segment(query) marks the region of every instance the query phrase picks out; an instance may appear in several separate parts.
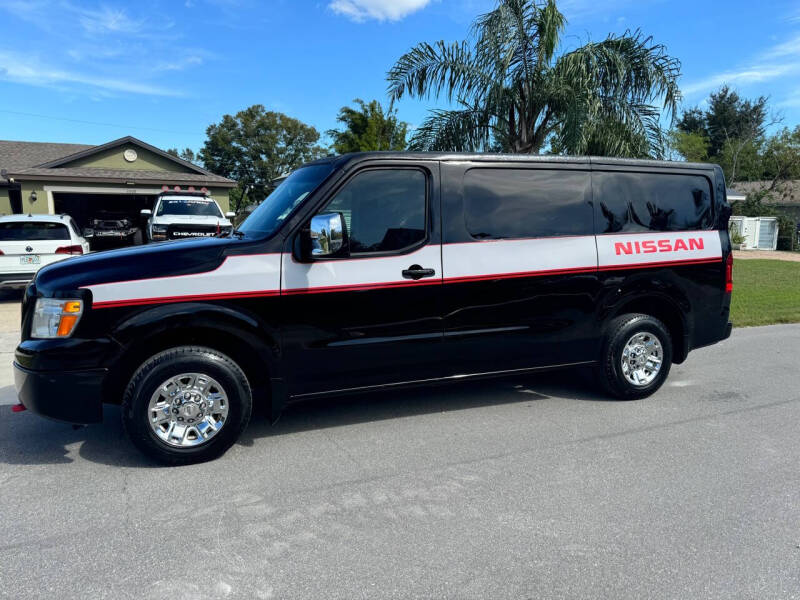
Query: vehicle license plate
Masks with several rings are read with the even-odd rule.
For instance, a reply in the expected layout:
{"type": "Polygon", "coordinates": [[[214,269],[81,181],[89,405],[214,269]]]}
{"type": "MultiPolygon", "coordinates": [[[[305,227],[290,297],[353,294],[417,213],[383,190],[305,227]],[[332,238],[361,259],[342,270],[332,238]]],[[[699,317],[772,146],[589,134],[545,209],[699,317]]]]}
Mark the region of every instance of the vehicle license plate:
{"type": "Polygon", "coordinates": [[[20,257],[20,265],[29,265],[40,264],[40,255],[27,255],[20,257]]]}

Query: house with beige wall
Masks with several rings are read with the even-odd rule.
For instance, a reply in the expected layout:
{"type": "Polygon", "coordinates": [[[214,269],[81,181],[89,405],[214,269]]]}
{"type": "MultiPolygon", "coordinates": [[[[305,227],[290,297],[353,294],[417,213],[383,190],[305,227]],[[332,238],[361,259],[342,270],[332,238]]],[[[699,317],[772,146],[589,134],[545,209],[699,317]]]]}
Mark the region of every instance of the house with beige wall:
{"type": "Polygon", "coordinates": [[[229,210],[229,191],[236,185],[234,181],[214,174],[192,163],[183,160],[133,137],[128,136],[99,146],[11,141],[0,141],[0,214],[30,213],[35,214],[69,214],[83,227],[93,218],[101,218],[105,215],[123,215],[138,219],[141,208],[152,208],[158,194],[165,189],[205,191],[218,202],[224,213],[229,210]]]}

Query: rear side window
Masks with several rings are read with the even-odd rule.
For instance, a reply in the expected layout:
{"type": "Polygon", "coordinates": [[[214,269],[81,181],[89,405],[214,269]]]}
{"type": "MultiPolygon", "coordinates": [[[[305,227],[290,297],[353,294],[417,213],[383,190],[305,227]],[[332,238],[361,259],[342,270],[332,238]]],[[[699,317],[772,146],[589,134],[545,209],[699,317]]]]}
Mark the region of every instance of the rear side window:
{"type": "Polygon", "coordinates": [[[522,169],[494,169],[483,168],[468,170],[464,180],[464,207],[466,228],[472,237],[478,239],[506,239],[579,235],[593,235],[593,218],[591,206],[588,201],[590,186],[590,176],[588,172],[560,170],[522,169]]]}
{"type": "Polygon", "coordinates": [[[710,229],[713,225],[710,182],[706,177],[699,175],[672,175],[668,174],[596,172],[593,176],[594,186],[594,197],[597,208],[598,233],[703,230],[710,229]]]}
{"type": "Polygon", "coordinates": [[[67,226],[61,223],[39,222],[27,221],[25,222],[10,222],[0,223],[0,241],[33,241],[56,240],[70,240],[70,235],[67,226]]]}
{"type": "Polygon", "coordinates": [[[408,169],[379,169],[366,171],[357,175],[342,188],[329,203],[323,212],[339,212],[343,214],[347,226],[351,254],[400,251],[422,242],[426,237],[427,180],[423,171],[408,169]]]}

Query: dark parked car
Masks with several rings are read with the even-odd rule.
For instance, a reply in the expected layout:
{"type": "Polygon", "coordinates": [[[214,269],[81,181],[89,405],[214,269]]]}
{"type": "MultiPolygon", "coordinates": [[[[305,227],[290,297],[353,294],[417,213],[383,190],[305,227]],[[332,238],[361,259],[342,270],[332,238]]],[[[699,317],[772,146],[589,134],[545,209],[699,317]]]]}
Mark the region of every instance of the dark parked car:
{"type": "Polygon", "coordinates": [[[87,227],[83,229],[84,236],[92,242],[108,242],[123,245],[139,245],[143,243],[143,234],[141,228],[135,225],[132,219],[125,215],[100,212],[95,218],[91,219],[87,227]]]}
{"type": "Polygon", "coordinates": [[[294,171],[230,236],[190,240],[86,256],[43,268],[24,294],[22,339],[15,357],[16,386],[23,405],[43,415],[76,423],[100,422],[102,402],[121,403],[124,425],[135,445],[154,458],[174,465],[216,458],[234,443],[249,422],[253,403],[265,403],[274,419],[288,402],[336,394],[580,366],[594,367],[607,394],[620,399],[644,398],[660,388],[674,363],[684,362],[691,350],[728,338],[733,258],[727,225],[730,214],[721,168],[712,165],[607,159],[444,154],[366,153],[321,160],[294,171]]]}

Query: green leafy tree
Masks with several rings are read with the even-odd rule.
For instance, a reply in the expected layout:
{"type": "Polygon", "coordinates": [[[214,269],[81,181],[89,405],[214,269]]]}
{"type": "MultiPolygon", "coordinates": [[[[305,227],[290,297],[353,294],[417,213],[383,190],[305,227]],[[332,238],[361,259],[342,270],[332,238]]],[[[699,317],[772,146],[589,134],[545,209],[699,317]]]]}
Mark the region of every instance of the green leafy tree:
{"type": "Polygon", "coordinates": [[[396,111],[390,107],[386,112],[376,99],[367,104],[362,99],[355,99],[356,108],[346,106],[341,108],[337,120],[345,128],[341,130],[334,129],[327,132],[333,141],[332,148],[339,154],[365,151],[404,150],[407,144],[406,140],[408,124],[397,119],[396,111]]]}
{"type": "Polygon", "coordinates": [[[183,160],[197,164],[199,157],[193,150],[187,147],[182,151],[179,152],[177,148],[171,148],[166,151],[167,153],[172,155],[183,160]]]}
{"type": "Polygon", "coordinates": [[[706,162],[709,157],[709,143],[707,138],[701,132],[687,132],[676,129],[671,132],[671,144],[676,151],[689,162],[706,162]]]}
{"type": "Polygon", "coordinates": [[[767,98],[762,96],[753,101],[741,98],[737,93],[726,86],[709,96],[709,107],[705,112],[705,120],[710,146],[711,155],[719,155],[726,145],[731,146],[736,140],[745,141],[757,140],[763,136],[766,128],[767,112],[767,98]]]}
{"type": "Polygon", "coordinates": [[[762,96],[754,100],[744,99],[728,86],[723,87],[710,95],[707,109],[692,108],[684,112],[676,124],[676,131],[672,133],[673,147],[688,160],[699,160],[719,163],[724,169],[728,183],[761,178],[760,154],[766,129],[775,122],[768,123],[768,99],[762,96]],[[707,157],[699,158],[696,152],[700,139],[704,140],[707,147],[707,157]]]}
{"type": "Polygon", "coordinates": [[[549,145],[554,151],[572,154],[592,152],[614,156],[661,156],[665,141],[660,123],[662,110],[673,120],[680,95],[677,83],[681,63],[668,55],[665,48],[637,30],[583,45],[572,51],[556,55],[566,22],[554,0],[500,0],[494,10],[475,20],[469,40],[455,43],[421,43],[402,56],[388,74],[389,92],[392,101],[407,96],[420,98],[437,97],[457,105],[456,109],[435,109],[415,132],[410,144],[413,149],[466,151],[499,150],[517,153],[539,153],[549,145]]]}
{"type": "Polygon", "coordinates": [[[769,191],[777,190],[785,181],[800,179],[800,126],[796,126],[794,130],[785,128],[767,140],[763,153],[763,178],[769,181],[769,191]]]}
{"type": "Polygon", "coordinates": [[[206,168],[214,173],[236,180],[239,186],[231,192],[231,201],[236,210],[250,202],[260,202],[271,192],[273,180],[309,161],[324,155],[324,150],[316,144],[321,136],[316,129],[284,114],[267,110],[261,105],[254,105],[234,115],[225,115],[219,123],[210,125],[207,129],[207,139],[199,155],[206,168]]]}

